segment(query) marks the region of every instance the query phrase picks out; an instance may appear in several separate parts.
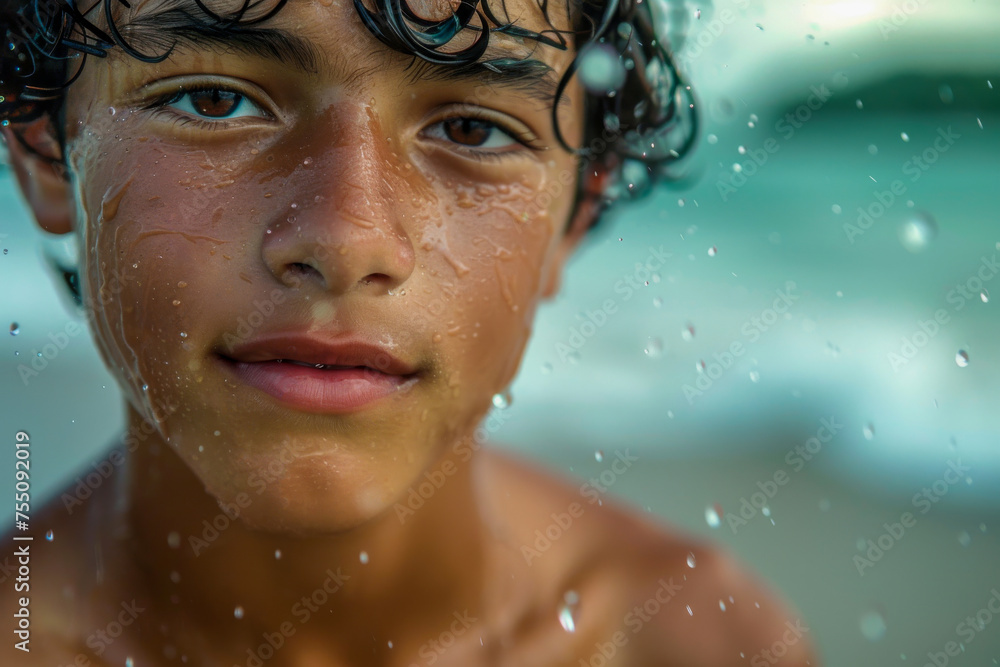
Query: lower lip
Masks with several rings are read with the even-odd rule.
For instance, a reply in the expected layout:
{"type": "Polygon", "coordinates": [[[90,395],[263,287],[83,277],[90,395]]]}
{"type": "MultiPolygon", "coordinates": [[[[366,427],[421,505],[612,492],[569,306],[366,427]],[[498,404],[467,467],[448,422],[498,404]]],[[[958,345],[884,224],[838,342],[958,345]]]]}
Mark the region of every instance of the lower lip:
{"type": "Polygon", "coordinates": [[[224,363],[244,382],[270,395],[281,404],[303,411],[321,413],[346,413],[356,411],[386,397],[410,388],[417,381],[414,375],[390,375],[366,368],[334,369],[319,369],[293,363],[272,361],[247,363],[223,358],[224,363]]]}

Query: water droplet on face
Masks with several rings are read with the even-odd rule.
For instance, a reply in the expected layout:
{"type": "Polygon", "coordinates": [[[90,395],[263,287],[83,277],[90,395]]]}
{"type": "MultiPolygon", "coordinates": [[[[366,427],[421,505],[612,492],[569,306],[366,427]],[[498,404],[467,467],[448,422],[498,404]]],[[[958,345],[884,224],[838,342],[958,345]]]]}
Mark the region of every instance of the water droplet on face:
{"type": "Polygon", "coordinates": [[[604,458],[604,454],[602,450],[596,450],[594,455],[597,462],[603,462],[604,458]]]}
{"type": "Polygon", "coordinates": [[[693,611],[690,605],[686,605],[686,611],[688,612],[689,616],[693,616],[693,611]]]}
{"type": "Polygon", "coordinates": [[[20,332],[19,323],[13,322],[10,326],[10,335],[17,336],[20,332]]]}
{"type": "Polygon", "coordinates": [[[862,614],[859,620],[861,632],[864,637],[870,641],[879,641],[886,633],[887,627],[884,617],[879,611],[871,610],[862,614]]]}
{"type": "Polygon", "coordinates": [[[686,559],[687,566],[693,569],[696,565],[696,561],[695,557],[693,553],[689,553],[686,559]]]}
{"type": "Polygon", "coordinates": [[[959,350],[955,358],[956,364],[960,367],[967,367],[969,364],[969,357],[968,353],[964,350],[959,350]]]}
{"type": "Polygon", "coordinates": [[[179,548],[181,543],[181,539],[179,533],[175,532],[168,533],[167,540],[168,546],[173,549],[179,548]]]}
{"type": "Polygon", "coordinates": [[[359,560],[361,564],[368,564],[369,560],[369,556],[367,552],[365,551],[361,551],[359,555],[359,560]]]}
{"type": "Polygon", "coordinates": [[[712,257],[716,256],[718,251],[716,246],[713,246],[709,248],[707,252],[708,256],[712,257]]]}
{"type": "Polygon", "coordinates": [[[726,606],[724,602],[720,598],[719,604],[720,610],[723,612],[727,611],[726,610],[726,606]]]}
{"type": "Polygon", "coordinates": [[[282,556],[282,553],[280,549],[276,549],[274,553],[274,555],[275,559],[280,560],[282,556]]]}
{"type": "Polygon", "coordinates": [[[900,243],[909,251],[915,253],[920,252],[926,249],[937,233],[937,226],[933,217],[924,211],[916,214],[900,226],[899,233],[900,243]]]}
{"type": "Polygon", "coordinates": [[[872,441],[874,437],[874,426],[870,423],[863,426],[863,434],[866,440],[872,441]]]}
{"type": "Polygon", "coordinates": [[[244,609],[240,606],[236,606],[234,609],[234,617],[237,619],[242,619],[244,616],[244,609]]]}
{"type": "Polygon", "coordinates": [[[134,662],[133,658],[130,656],[126,658],[125,663],[125,667],[134,667],[134,662]]]}
{"type": "Polygon", "coordinates": [[[500,393],[495,394],[492,398],[492,402],[495,407],[499,409],[508,409],[512,403],[512,396],[509,390],[500,393]]]}
{"type": "Polygon", "coordinates": [[[54,538],[54,534],[52,530],[48,530],[45,534],[45,538],[46,540],[51,542],[54,538]]]}
{"type": "Polygon", "coordinates": [[[576,605],[579,600],[577,593],[571,590],[564,595],[564,603],[559,610],[558,619],[561,627],[567,632],[574,633],[576,628],[574,613],[576,605]]]}
{"type": "Polygon", "coordinates": [[[721,526],[722,507],[717,504],[709,506],[705,508],[705,518],[707,525],[711,528],[715,529],[721,526]]]}
{"type": "Polygon", "coordinates": [[[110,116],[115,116],[117,112],[115,107],[109,105],[108,112],[110,116]]]}
{"type": "Polygon", "coordinates": [[[658,338],[650,338],[644,352],[649,358],[658,358],[662,356],[663,348],[662,340],[658,338]]]}

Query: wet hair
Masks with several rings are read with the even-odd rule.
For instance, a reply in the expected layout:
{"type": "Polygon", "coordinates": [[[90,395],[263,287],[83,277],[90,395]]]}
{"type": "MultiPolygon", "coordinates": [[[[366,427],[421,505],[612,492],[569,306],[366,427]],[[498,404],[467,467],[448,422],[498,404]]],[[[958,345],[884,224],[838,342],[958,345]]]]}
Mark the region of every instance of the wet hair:
{"type": "MultiPolygon", "coordinates": [[[[371,0],[375,8],[353,0],[355,9],[368,30],[391,49],[434,63],[460,67],[477,61],[484,53],[492,33],[500,33],[565,50],[571,37],[576,56],[559,81],[552,107],[553,130],[563,148],[580,156],[581,173],[600,177],[579,179],[573,211],[586,196],[599,201],[597,220],[613,200],[642,196],[658,180],[671,178],[673,168],[689,151],[696,139],[698,118],[691,89],[681,77],[669,49],[656,30],[653,3],[666,0],[566,0],[572,29],[556,30],[549,15],[549,0],[537,0],[549,28],[537,34],[499,18],[488,0],[461,0],[451,17],[435,21],[417,15],[405,0],[371,0]],[[557,125],[556,103],[573,75],[585,77],[584,134],[582,146],[569,146],[557,125]],[[443,48],[465,28],[479,33],[471,45],[455,52],[443,48]],[[595,84],[592,70],[605,71],[595,84]]],[[[168,57],[173,45],[152,37],[162,52],[152,53],[126,39],[115,23],[116,4],[130,8],[129,0],[98,0],[82,11],[70,0],[0,0],[0,27],[4,36],[0,49],[0,123],[12,126],[19,141],[38,156],[17,131],[18,125],[48,116],[61,146],[65,144],[65,90],[81,73],[87,57],[105,57],[114,47],[141,61],[158,62],[168,57]],[[103,29],[87,18],[97,8],[103,16],[103,29]]],[[[218,15],[201,0],[193,0],[200,14],[177,8],[187,21],[195,21],[211,31],[240,30],[274,16],[288,0],[245,0],[237,10],[218,15]]],[[[497,59],[484,63],[498,75],[524,64],[514,59],[497,59]]],[[[506,0],[499,0],[502,13],[506,16],[506,0]]]]}

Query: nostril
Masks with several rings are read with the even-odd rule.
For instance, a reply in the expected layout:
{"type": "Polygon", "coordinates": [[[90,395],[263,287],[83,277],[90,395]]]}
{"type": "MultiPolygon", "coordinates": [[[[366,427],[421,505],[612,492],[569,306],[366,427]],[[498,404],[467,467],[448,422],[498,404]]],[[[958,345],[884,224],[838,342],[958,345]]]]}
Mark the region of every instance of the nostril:
{"type": "Polygon", "coordinates": [[[311,276],[323,281],[323,277],[320,271],[307,263],[295,262],[287,265],[282,277],[282,281],[291,286],[299,286],[306,277],[311,276]]]}

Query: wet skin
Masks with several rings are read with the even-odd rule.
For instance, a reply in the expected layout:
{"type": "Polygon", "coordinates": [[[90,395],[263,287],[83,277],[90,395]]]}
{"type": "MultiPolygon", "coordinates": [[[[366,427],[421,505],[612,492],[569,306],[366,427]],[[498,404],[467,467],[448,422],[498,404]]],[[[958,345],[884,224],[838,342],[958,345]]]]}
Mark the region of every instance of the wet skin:
{"type": "MultiPolygon", "coordinates": [[[[112,476],[79,506],[56,497],[37,520],[57,537],[35,546],[33,655],[12,654],[13,664],[126,664],[246,665],[265,638],[292,627],[267,665],[576,665],[623,631],[611,664],[735,665],[780,641],[794,617],[726,559],[608,503],[589,505],[572,485],[481,447],[474,434],[495,393],[505,390],[517,371],[539,301],[556,292],[561,270],[589,224],[587,205],[571,221],[572,187],[548,188],[578,174],[576,158],[557,146],[547,103],[507,87],[414,78],[407,58],[388,50],[364,29],[350,3],[292,2],[266,24],[311,40],[320,56],[311,72],[270,57],[180,49],[163,64],[144,64],[128,58],[91,59],[67,99],[67,184],[9,142],[19,183],[43,228],[80,237],[83,295],[95,341],[126,397],[128,435],[143,433],[112,476]],[[317,347],[365,341],[364,370],[306,369],[296,362],[314,362],[317,347]],[[530,564],[522,549],[575,502],[585,508],[563,535],[530,564]],[[669,582],[670,599],[633,634],[628,612],[665,591],[669,582]],[[430,473],[446,479],[408,515],[398,509],[430,473]],[[93,640],[133,602],[134,617],[115,641],[93,640]],[[173,97],[179,83],[238,91],[245,102],[203,91],[173,97]],[[570,590],[578,596],[570,633],[558,616],[570,590]],[[446,632],[455,633],[455,644],[439,650],[446,632]]],[[[578,143],[582,94],[574,83],[560,112],[564,135],[578,143]]],[[[545,29],[534,3],[510,1],[510,15],[532,30],[545,29]]],[[[532,55],[562,73],[573,54],[539,45],[532,55]]],[[[790,643],[781,665],[807,665],[809,636],[790,643]]],[[[535,45],[497,39],[495,56],[516,54],[535,45]]],[[[157,8],[156,0],[136,8],[139,15],[157,8]]]]}

